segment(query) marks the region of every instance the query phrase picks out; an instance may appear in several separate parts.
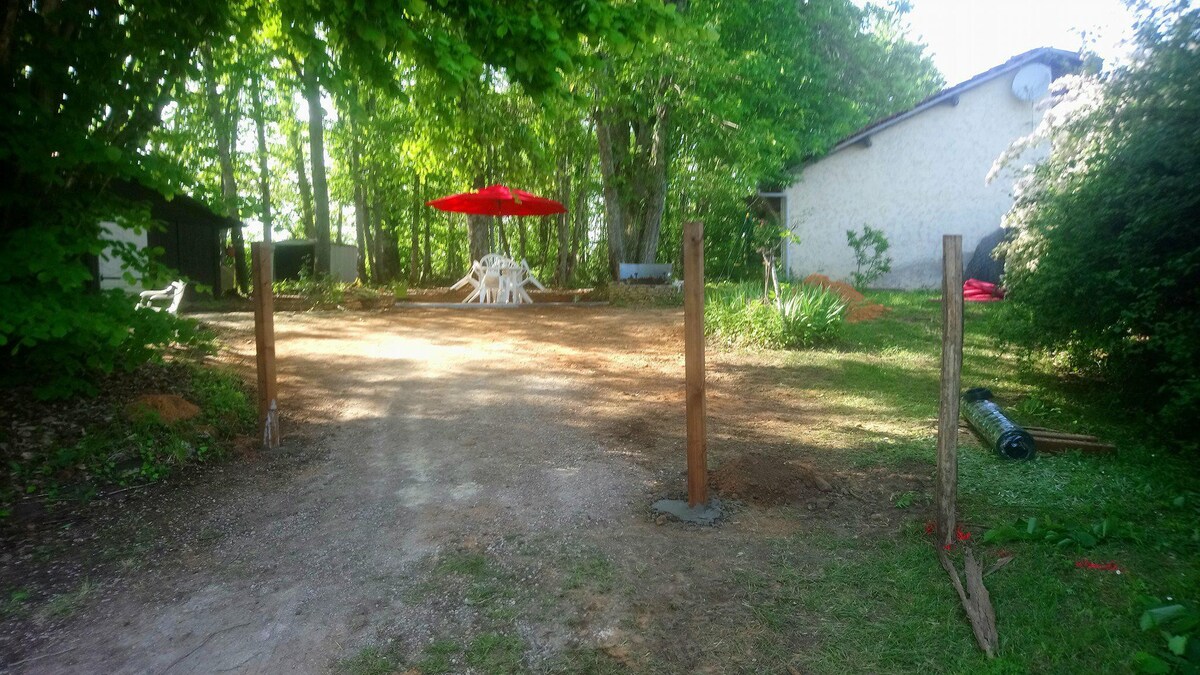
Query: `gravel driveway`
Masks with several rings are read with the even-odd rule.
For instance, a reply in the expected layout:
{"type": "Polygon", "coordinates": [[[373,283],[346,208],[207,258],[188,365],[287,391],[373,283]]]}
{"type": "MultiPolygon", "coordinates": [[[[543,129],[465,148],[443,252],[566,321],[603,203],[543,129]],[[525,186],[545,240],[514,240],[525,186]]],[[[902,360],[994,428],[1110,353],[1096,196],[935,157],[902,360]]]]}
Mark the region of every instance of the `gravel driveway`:
{"type": "MultiPolygon", "coordinates": [[[[118,540],[105,542],[90,592],[68,619],[51,625],[23,654],[17,672],[100,673],[324,672],[377,656],[417,667],[413,672],[573,671],[582,654],[600,654],[608,664],[640,671],[709,672],[755,669],[755,655],[738,644],[747,608],[729,579],[770,557],[770,540],[796,532],[799,522],[786,511],[736,506],[728,524],[710,529],[656,522],[648,504],[683,487],[683,377],[681,311],[536,306],[517,310],[399,309],[383,313],[280,313],[276,320],[284,446],[279,450],[229,462],[194,482],[134,501],[118,540]]],[[[744,443],[783,443],[777,420],[746,415],[754,402],[731,394],[733,361],[710,357],[712,432],[718,455],[744,443]]],[[[253,363],[252,317],[246,313],[199,316],[223,335],[227,348],[222,359],[248,371],[253,363]]]]}

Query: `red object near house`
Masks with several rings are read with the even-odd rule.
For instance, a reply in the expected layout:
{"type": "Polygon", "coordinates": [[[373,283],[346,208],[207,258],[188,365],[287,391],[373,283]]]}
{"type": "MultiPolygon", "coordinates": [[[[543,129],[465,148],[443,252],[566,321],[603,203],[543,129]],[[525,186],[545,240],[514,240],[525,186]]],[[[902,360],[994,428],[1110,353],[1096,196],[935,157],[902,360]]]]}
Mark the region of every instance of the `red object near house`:
{"type": "Polygon", "coordinates": [[[564,213],[568,210],[558,201],[534,195],[523,190],[513,189],[503,185],[493,185],[476,191],[452,195],[429,201],[425,204],[444,211],[478,215],[499,216],[534,216],[564,213]]]}
{"type": "Polygon", "coordinates": [[[1006,292],[995,284],[971,278],[965,281],[963,285],[963,296],[964,300],[974,302],[989,302],[1003,300],[1006,292]]]}

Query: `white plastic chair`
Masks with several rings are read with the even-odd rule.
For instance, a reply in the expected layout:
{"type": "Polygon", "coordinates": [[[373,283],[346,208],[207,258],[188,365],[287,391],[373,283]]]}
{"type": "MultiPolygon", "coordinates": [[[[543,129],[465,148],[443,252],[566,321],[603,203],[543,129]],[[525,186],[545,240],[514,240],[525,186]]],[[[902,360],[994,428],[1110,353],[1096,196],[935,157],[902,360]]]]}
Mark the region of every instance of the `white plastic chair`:
{"type": "MultiPolygon", "coordinates": [[[[471,297],[473,297],[478,291],[482,274],[480,270],[480,263],[477,261],[472,263],[472,268],[468,273],[451,287],[451,290],[457,290],[470,284],[475,290],[471,297]]],[[[470,302],[468,300],[463,302],[470,302]]]]}
{"type": "Polygon", "coordinates": [[[509,304],[532,303],[532,299],[525,290],[525,285],[532,284],[540,289],[545,290],[543,285],[534,277],[526,261],[522,260],[520,264],[500,254],[490,253],[473,263],[471,271],[451,288],[455,290],[470,285],[475,289],[462,302],[509,304]]]}
{"type": "Polygon", "coordinates": [[[523,302],[532,304],[533,300],[524,287],[530,284],[542,290],[546,289],[532,274],[531,270],[526,261],[522,260],[520,264],[513,263],[503,271],[505,284],[506,302],[519,303],[523,302]]]}
{"type": "Polygon", "coordinates": [[[476,295],[479,303],[494,303],[501,302],[502,280],[501,274],[497,269],[484,267],[482,271],[479,282],[479,287],[476,292],[476,295]]]}
{"type": "Polygon", "coordinates": [[[183,298],[186,284],[183,280],[177,280],[164,289],[143,291],[139,295],[138,308],[147,308],[157,311],[166,311],[171,314],[177,314],[183,298]],[[165,302],[167,304],[154,304],[165,302]]]}

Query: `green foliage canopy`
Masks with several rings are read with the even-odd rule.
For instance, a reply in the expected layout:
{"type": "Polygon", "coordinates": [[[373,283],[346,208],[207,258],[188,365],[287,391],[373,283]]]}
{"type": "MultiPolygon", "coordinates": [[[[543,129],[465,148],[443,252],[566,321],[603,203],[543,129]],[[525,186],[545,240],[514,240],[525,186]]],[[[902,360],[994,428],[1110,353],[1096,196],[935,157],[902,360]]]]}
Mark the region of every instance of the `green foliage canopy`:
{"type": "MultiPolygon", "coordinates": [[[[150,226],[144,212],[107,191],[115,180],[134,180],[170,191],[173,177],[168,165],[145,154],[142,143],[172,95],[193,72],[191,49],[227,25],[226,6],[217,2],[176,3],[139,0],[124,2],[18,4],[2,18],[0,54],[0,192],[0,370],[6,380],[18,376],[42,383],[41,393],[64,393],[88,386],[81,374],[137,364],[176,337],[180,328],[171,317],[136,311],[127,297],[117,293],[87,293],[92,277],[85,260],[102,252],[100,221],[119,219],[134,227],[150,226]]],[[[152,271],[146,252],[125,251],[127,264],[144,272],[152,271]]]]}
{"type": "MultiPolygon", "coordinates": [[[[606,208],[598,129],[618,130],[616,150],[625,160],[614,182],[642,230],[640,255],[676,262],[680,222],[695,217],[708,221],[710,267],[727,276],[749,276],[761,263],[745,199],[765,183],[787,180],[787,167],[861,124],[913,102],[940,82],[923,52],[898,33],[898,10],[857,6],[849,0],[663,2],[659,0],[501,1],[202,0],[183,4],[153,0],[21,3],[0,19],[0,195],[0,366],[28,377],[69,376],[127,366],[151,353],[180,329],[166,317],[140,318],[126,296],[93,292],[87,261],[105,249],[101,221],[153,228],[145,210],[112,193],[117,181],[137,182],[167,194],[186,190],[238,217],[271,219],[295,235],[358,243],[363,281],[436,283],[461,276],[469,253],[481,246],[528,258],[542,278],[565,284],[604,281],[613,244],[599,223],[606,208]],[[429,212],[423,201],[482,181],[514,184],[566,201],[571,213],[555,218],[473,222],[469,241],[460,216],[429,212]],[[257,129],[263,129],[263,152],[256,153],[257,129]]],[[[121,250],[132,271],[154,273],[148,251],[121,250]]]]}
{"type": "Polygon", "coordinates": [[[1200,221],[1200,89],[1195,76],[1200,70],[1200,10],[1181,7],[1144,16],[1139,28],[1137,57],[1128,65],[1106,75],[1077,77],[1031,143],[1049,139],[1053,152],[1019,187],[1020,192],[1005,224],[1016,232],[1006,248],[1011,307],[1022,340],[1063,353],[1074,368],[1102,376],[1125,401],[1158,415],[1165,429],[1192,440],[1199,438],[1193,412],[1200,399],[1200,231],[1195,224],[1200,221]]]}

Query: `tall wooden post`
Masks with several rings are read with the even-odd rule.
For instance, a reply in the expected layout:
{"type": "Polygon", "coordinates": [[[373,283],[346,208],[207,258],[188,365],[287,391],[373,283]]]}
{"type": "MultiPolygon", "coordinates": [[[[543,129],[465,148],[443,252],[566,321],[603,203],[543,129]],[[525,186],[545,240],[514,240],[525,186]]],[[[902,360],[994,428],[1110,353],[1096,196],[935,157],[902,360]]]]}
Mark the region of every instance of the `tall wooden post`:
{"type": "Polygon", "coordinates": [[[683,265],[684,269],[684,326],[685,348],[687,467],[688,501],[690,507],[708,503],[707,486],[705,386],[704,286],[703,223],[689,222],[684,225],[683,265]]]}
{"type": "Polygon", "coordinates": [[[280,445],[278,414],[275,354],[275,338],[273,324],[272,261],[272,246],[268,243],[252,243],[252,269],[254,289],[253,298],[255,313],[255,329],[258,396],[258,408],[261,436],[264,448],[274,448],[280,445]]]}
{"type": "Polygon", "coordinates": [[[943,322],[941,378],[937,451],[937,532],[940,544],[944,546],[955,543],[956,525],[957,464],[958,419],[959,415],[961,372],[963,353],[963,292],[962,235],[944,235],[943,240],[943,274],[942,297],[943,322]]]}

